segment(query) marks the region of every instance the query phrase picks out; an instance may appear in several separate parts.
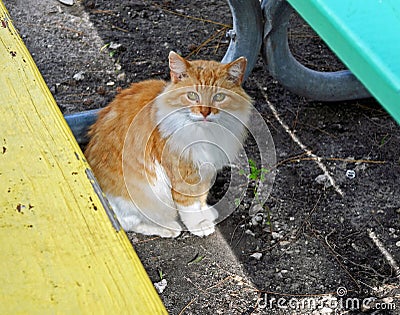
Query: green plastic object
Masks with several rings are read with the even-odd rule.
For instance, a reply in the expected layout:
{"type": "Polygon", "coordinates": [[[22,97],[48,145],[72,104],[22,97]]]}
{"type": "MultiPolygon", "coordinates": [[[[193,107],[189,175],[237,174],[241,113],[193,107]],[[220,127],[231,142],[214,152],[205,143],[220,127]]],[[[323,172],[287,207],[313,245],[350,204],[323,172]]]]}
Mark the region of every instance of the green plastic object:
{"type": "Polygon", "coordinates": [[[287,0],[293,7],[310,25],[338,56],[344,63],[365,86],[370,92],[395,119],[400,125],[400,0],[287,0]]]}

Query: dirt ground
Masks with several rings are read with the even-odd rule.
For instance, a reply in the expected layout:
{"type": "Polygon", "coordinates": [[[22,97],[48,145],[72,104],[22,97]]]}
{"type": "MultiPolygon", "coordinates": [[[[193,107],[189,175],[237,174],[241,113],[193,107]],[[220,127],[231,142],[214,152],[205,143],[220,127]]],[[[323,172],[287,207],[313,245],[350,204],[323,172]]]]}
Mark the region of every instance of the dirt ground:
{"type": "MultiPolygon", "coordinates": [[[[243,86],[255,101],[255,105],[270,129],[276,147],[276,178],[264,208],[256,215],[250,215],[248,206],[253,196],[249,187],[247,196],[233,214],[220,224],[216,233],[205,239],[186,234],[172,240],[128,234],[152,281],[167,280],[167,286],[160,295],[170,314],[400,314],[400,281],[395,268],[400,262],[400,128],[378,103],[371,99],[332,103],[315,102],[288,92],[266,72],[261,58],[243,86]],[[297,143],[287,131],[293,132],[297,143]]],[[[229,9],[225,1],[218,0],[202,1],[159,0],[155,1],[124,0],[120,1],[93,0],[77,1],[71,8],[53,0],[3,0],[63,113],[70,113],[104,106],[113,98],[117,89],[126,87],[132,82],[150,78],[168,79],[167,55],[171,49],[191,58],[221,59],[228,44],[223,24],[231,24],[229,9]]],[[[300,18],[294,16],[290,32],[290,42],[294,55],[307,66],[320,70],[335,70],[345,68],[300,18]]],[[[212,191],[212,198],[217,199],[228,183],[229,169],[220,174],[212,191]]],[[[248,141],[246,151],[256,153],[252,140],[248,141]]]]}

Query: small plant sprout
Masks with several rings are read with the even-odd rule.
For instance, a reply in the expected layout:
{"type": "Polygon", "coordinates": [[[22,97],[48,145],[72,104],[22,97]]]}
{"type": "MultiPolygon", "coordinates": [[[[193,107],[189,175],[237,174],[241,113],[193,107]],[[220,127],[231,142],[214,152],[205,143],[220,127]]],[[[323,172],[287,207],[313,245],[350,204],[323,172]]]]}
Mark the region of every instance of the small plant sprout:
{"type": "Polygon", "coordinates": [[[108,53],[111,58],[115,55],[118,49],[121,45],[120,44],[116,44],[111,42],[104,45],[100,48],[100,52],[102,52],[106,49],[108,48],[109,52],[108,53]]]}
{"type": "Polygon", "coordinates": [[[161,282],[164,278],[164,275],[162,269],[158,269],[158,274],[161,282]]]}
{"type": "Polygon", "coordinates": [[[250,170],[249,179],[256,181],[264,182],[265,180],[265,175],[270,171],[262,167],[260,168],[258,168],[254,160],[250,159],[248,160],[249,162],[250,170]]]}
{"type": "MultiPolygon", "coordinates": [[[[250,181],[254,183],[253,193],[255,198],[258,203],[262,206],[262,203],[259,197],[258,189],[262,183],[266,180],[266,176],[270,171],[267,169],[263,167],[259,168],[258,167],[255,161],[251,159],[248,160],[249,163],[250,171],[248,175],[247,176],[250,181]]],[[[238,173],[244,175],[245,175],[245,171],[243,170],[242,170],[238,173]]]]}
{"type": "Polygon", "coordinates": [[[202,255],[198,255],[200,254],[198,253],[197,252],[193,259],[190,260],[187,264],[189,265],[199,263],[206,257],[202,255]]]}
{"type": "Polygon", "coordinates": [[[386,134],[380,141],[379,149],[380,148],[383,146],[390,140],[391,136],[388,134],[386,134]]]}
{"type": "Polygon", "coordinates": [[[100,52],[104,51],[104,50],[110,46],[110,43],[108,43],[104,45],[100,48],[100,52]]]}
{"type": "MultiPolygon", "coordinates": [[[[253,193],[256,202],[260,205],[262,209],[266,211],[267,220],[265,222],[272,230],[271,217],[270,210],[268,206],[263,204],[260,198],[258,190],[261,184],[263,184],[266,179],[266,175],[271,171],[263,167],[259,168],[254,160],[250,159],[248,160],[249,166],[249,172],[250,173],[246,174],[245,170],[241,169],[239,172],[240,175],[244,175],[254,184],[253,193]]],[[[240,199],[238,202],[235,198],[235,204],[240,203],[240,199]]]]}

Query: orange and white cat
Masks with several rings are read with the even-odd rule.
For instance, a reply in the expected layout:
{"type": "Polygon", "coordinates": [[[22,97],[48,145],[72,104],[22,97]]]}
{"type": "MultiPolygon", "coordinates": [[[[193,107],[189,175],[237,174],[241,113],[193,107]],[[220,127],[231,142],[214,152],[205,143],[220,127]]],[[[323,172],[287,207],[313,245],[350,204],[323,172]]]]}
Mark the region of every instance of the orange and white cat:
{"type": "Polygon", "coordinates": [[[100,111],[96,122],[89,131],[90,141],[86,149],[85,154],[100,184],[124,229],[148,235],[158,235],[162,237],[177,237],[185,227],[192,233],[199,236],[205,236],[213,233],[218,211],[206,203],[207,194],[218,170],[233,160],[241,147],[244,140],[251,109],[251,100],[241,86],[246,68],[246,59],[242,57],[228,64],[202,60],[188,61],[172,51],[169,55],[170,81],[152,80],[136,83],[119,93],[109,105],[100,111]]]}

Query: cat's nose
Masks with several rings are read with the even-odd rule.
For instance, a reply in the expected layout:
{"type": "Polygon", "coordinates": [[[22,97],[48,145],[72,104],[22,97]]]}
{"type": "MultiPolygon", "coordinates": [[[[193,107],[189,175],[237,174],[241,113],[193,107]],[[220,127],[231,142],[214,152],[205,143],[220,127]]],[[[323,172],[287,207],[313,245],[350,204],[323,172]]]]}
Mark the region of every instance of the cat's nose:
{"type": "Polygon", "coordinates": [[[206,106],[202,106],[201,105],[200,112],[203,116],[205,119],[211,112],[211,108],[206,106]]]}

